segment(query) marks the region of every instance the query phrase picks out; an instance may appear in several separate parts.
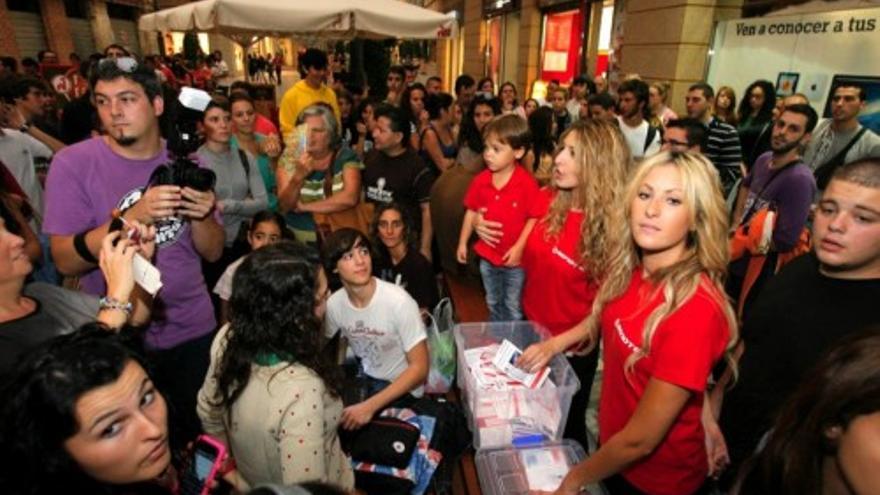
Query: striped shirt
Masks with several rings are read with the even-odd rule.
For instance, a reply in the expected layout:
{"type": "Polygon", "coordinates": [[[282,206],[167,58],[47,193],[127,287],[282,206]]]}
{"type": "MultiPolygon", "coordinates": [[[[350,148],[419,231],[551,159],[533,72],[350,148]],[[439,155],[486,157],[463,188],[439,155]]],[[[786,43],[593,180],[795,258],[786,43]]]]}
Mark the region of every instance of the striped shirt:
{"type": "Polygon", "coordinates": [[[725,192],[729,191],[735,181],[740,178],[741,174],[739,166],[742,161],[742,154],[740,140],[735,128],[713,117],[707,125],[708,129],[707,143],[704,152],[705,156],[713,163],[720,173],[725,192]]]}

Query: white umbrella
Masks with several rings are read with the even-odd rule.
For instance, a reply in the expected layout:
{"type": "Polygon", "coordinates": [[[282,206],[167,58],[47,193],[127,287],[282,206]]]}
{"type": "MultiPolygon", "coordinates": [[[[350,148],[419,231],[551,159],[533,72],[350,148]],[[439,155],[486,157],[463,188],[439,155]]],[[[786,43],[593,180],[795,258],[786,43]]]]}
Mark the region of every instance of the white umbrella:
{"type": "Polygon", "coordinates": [[[445,14],[397,0],[203,0],[140,16],[139,29],[145,31],[203,31],[220,33],[244,45],[251,44],[257,36],[293,36],[349,39],[354,37],[377,38],[433,39],[451,37],[456,29],[455,14],[445,14]]]}

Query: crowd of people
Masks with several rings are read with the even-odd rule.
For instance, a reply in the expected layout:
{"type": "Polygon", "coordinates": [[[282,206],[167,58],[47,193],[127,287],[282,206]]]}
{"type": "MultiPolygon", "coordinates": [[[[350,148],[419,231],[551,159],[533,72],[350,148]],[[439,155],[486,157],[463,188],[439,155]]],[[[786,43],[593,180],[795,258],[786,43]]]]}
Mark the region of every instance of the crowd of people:
{"type": "MultiPolygon", "coordinates": [[[[532,320],[548,330],[545,340],[525,348],[516,366],[536,372],[562,354],[580,379],[563,436],[597,448],[569,471],[556,493],[574,494],[599,481],[609,494],[867,494],[879,487],[876,447],[880,410],[880,312],[871,309],[880,298],[880,137],[859,123],[866,90],[848,82],[831,90],[831,117],[821,120],[804,94],[781,97],[769,81],[754,81],[738,105],[734,89],[695,82],[685,94],[686,117],[670,109],[670,84],[628,76],[612,89],[601,75],[549,82],[544,98],[522,98],[515,84],[461,75],[454,81],[419,77],[412,67],[391,66],[385,88],[364,88],[333,76],[329,55],[313,47],[298,55],[300,80],[284,93],[277,116],[258,113],[252,84],[233,79],[219,51],[190,63],[176,57],[137,57],[113,44],[75,67],[83,92],[63,102],[40,77],[39,63],[52,63],[52,53],[40,53],[37,71],[21,73],[7,60],[0,76],[0,343],[0,491],[7,493],[177,493],[188,445],[204,432],[219,440],[231,454],[212,490],[246,492],[263,484],[302,484],[313,493],[393,492],[349,457],[375,420],[406,408],[425,411],[424,386],[431,366],[426,327],[443,291],[443,277],[480,279],[491,321],[532,320]],[[208,90],[211,101],[193,118],[177,99],[185,85],[208,90]],[[176,156],[182,125],[190,117],[200,141],[189,156],[176,156]],[[143,280],[149,262],[162,274],[158,292],[143,280]]],[[[281,57],[248,59],[251,78],[280,84],[281,57]]]]}

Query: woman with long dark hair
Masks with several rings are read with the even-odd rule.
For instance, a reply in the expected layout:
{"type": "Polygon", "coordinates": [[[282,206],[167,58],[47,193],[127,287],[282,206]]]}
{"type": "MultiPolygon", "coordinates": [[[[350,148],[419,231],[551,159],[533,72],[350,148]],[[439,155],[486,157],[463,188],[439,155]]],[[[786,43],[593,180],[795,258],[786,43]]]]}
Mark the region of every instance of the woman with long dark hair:
{"type": "Polygon", "coordinates": [[[880,459],[877,454],[880,440],[880,329],[874,328],[844,339],[811,371],[780,413],[765,445],[745,467],[738,489],[732,492],[741,495],[777,494],[782,495],[846,495],[875,493],[880,485],[880,459]]]}
{"type": "Polygon", "coordinates": [[[227,445],[236,461],[240,476],[250,485],[267,482],[288,484],[308,480],[328,481],[350,489],[353,485],[353,475],[349,459],[342,452],[336,431],[342,411],[340,370],[321,353],[321,323],[328,293],[327,282],[314,251],[300,244],[284,242],[259,249],[247,257],[236,273],[230,305],[230,323],[220,329],[212,345],[210,367],[198,396],[198,412],[206,432],[220,439],[227,445]]]}
{"type": "Polygon", "coordinates": [[[452,122],[452,106],[454,102],[452,96],[446,93],[437,93],[426,97],[424,106],[430,120],[426,127],[421,130],[420,141],[422,147],[421,154],[426,163],[431,165],[437,175],[442,173],[453,165],[458,149],[453,135],[452,122]]]}
{"type": "Polygon", "coordinates": [[[456,162],[464,164],[470,164],[477,160],[482,161],[482,155],[485,145],[482,134],[482,130],[489,121],[496,116],[501,114],[500,101],[496,98],[478,93],[472,100],[460,126],[459,135],[459,153],[456,162]]]}
{"type": "Polygon", "coordinates": [[[748,86],[738,108],[738,125],[737,130],[740,137],[742,152],[745,158],[750,156],[761,132],[765,125],[771,120],[776,101],[776,93],[774,85],[768,80],[756,80],[748,86]]]}
{"type": "Polygon", "coordinates": [[[553,166],[553,158],[557,145],[555,138],[553,111],[551,107],[540,107],[529,115],[528,122],[533,140],[533,146],[523,161],[524,166],[532,172],[539,184],[546,185],[550,182],[553,166]]]}
{"type": "Polygon", "coordinates": [[[420,83],[414,83],[406,88],[403,92],[401,98],[401,109],[409,122],[411,127],[410,131],[410,145],[413,150],[417,152],[421,150],[421,131],[427,124],[427,115],[425,111],[425,100],[427,92],[424,86],[420,83]]]}

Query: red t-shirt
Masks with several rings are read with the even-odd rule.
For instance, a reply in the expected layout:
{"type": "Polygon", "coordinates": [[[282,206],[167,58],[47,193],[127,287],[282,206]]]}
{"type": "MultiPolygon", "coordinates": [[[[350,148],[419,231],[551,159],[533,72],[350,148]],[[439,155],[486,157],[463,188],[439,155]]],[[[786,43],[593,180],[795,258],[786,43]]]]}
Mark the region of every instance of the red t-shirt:
{"type": "Polygon", "coordinates": [[[494,248],[479,239],[473,248],[478,255],[496,266],[504,266],[503,256],[516,242],[521,234],[527,220],[531,218],[538,218],[540,214],[538,198],[539,188],[534,178],[521,166],[517,163],[510,178],[504,186],[499,189],[492,184],[492,172],[487,169],[479,173],[471,183],[464,198],[464,205],[468,210],[479,211],[485,207],[484,219],[502,223],[502,237],[494,248]]]}
{"type": "Polygon", "coordinates": [[[701,418],[704,390],[712,367],[722,355],[729,337],[729,328],[722,307],[712,295],[714,290],[706,277],[692,297],[677,310],[663,320],[653,335],[650,354],[636,362],[633,371],[627,377],[624,368],[627,359],[641,344],[645,320],[664,298],[650,283],[642,278],[642,270],[640,266],[635,272],[628,290],[605,308],[601,318],[604,359],[603,381],[599,409],[600,442],[604,443],[623,428],[632,416],[651,377],[688,389],[692,395],[664,438],[652,454],[621,473],[626,480],[641,490],[656,495],[683,495],[695,492],[705,481],[708,469],[701,418]]]}
{"type": "Polygon", "coordinates": [[[266,117],[261,114],[257,113],[255,117],[254,130],[255,132],[260,134],[267,135],[273,134],[280,135],[278,130],[274,123],[270,119],[266,117]]]}
{"type": "Polygon", "coordinates": [[[523,289],[522,306],[526,317],[547,327],[552,335],[558,335],[579,323],[589,315],[598,288],[581,265],[579,249],[584,212],[569,211],[561,230],[556,237],[547,237],[547,225],[544,218],[554,195],[553,189],[546,188],[541,190],[537,200],[541,217],[528,238],[524,251],[522,264],[526,275],[523,289]]]}

